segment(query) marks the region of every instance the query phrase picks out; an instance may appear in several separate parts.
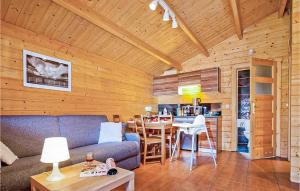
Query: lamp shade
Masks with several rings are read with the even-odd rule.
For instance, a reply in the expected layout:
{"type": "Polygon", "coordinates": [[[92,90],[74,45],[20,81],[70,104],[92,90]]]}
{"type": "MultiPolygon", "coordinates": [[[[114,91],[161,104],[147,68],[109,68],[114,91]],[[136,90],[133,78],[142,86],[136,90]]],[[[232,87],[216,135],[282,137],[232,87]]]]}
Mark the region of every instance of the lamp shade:
{"type": "Polygon", "coordinates": [[[42,155],[40,161],[44,163],[56,163],[67,160],[70,158],[67,141],[68,140],[64,137],[53,137],[49,138],[46,138],[44,142],[43,150],[42,151],[42,155]]]}

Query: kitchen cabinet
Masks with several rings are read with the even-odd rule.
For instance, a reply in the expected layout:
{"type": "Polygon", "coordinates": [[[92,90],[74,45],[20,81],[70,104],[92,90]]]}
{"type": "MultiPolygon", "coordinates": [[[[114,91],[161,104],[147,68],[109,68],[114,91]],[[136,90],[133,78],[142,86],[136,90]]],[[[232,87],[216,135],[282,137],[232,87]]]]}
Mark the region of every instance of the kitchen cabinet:
{"type": "Polygon", "coordinates": [[[201,87],[201,91],[204,92],[216,92],[220,91],[220,72],[219,68],[213,68],[209,69],[201,70],[201,83],[200,81],[201,87]]]}
{"type": "Polygon", "coordinates": [[[219,68],[211,68],[207,69],[194,71],[176,74],[156,77],[154,77],[153,82],[153,95],[155,96],[166,95],[177,95],[178,93],[178,87],[180,86],[191,85],[200,84],[201,86],[201,91],[204,92],[215,92],[220,91],[220,72],[219,68]]]}
{"type": "MultiPolygon", "coordinates": [[[[206,122],[206,126],[208,130],[208,132],[212,145],[213,149],[218,152],[222,150],[222,117],[220,116],[216,117],[207,117],[205,118],[206,122]]],[[[210,151],[207,149],[210,149],[208,141],[205,133],[203,133],[198,136],[198,140],[199,150],[202,151],[210,151]]]]}
{"type": "Polygon", "coordinates": [[[156,77],[154,77],[153,84],[153,94],[154,96],[167,95],[174,95],[178,94],[178,76],[176,73],[175,75],[171,75],[156,77]]]}

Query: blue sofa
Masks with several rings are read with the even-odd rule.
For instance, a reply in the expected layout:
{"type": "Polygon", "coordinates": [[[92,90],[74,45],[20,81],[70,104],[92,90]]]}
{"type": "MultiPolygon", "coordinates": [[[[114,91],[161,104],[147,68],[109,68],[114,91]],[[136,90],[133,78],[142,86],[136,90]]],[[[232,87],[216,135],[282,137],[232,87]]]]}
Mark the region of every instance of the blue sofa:
{"type": "Polygon", "coordinates": [[[107,117],[102,115],[91,115],[87,116],[79,115],[74,115],[70,116],[1,116],[1,141],[11,149],[19,158],[11,166],[6,166],[2,164],[1,171],[1,190],[28,190],[30,186],[30,176],[38,174],[42,172],[51,170],[51,164],[45,164],[40,162],[40,158],[43,146],[44,139],[48,137],[62,136],[67,138],[70,155],[70,160],[60,163],[60,167],[76,164],[84,161],[87,152],[93,152],[95,159],[103,162],[108,158],[114,158],[118,166],[130,170],[137,168],[140,164],[140,144],[139,135],[132,133],[125,133],[125,127],[123,127],[123,142],[117,142],[98,144],[99,134],[102,122],[108,121],[107,117]]]}

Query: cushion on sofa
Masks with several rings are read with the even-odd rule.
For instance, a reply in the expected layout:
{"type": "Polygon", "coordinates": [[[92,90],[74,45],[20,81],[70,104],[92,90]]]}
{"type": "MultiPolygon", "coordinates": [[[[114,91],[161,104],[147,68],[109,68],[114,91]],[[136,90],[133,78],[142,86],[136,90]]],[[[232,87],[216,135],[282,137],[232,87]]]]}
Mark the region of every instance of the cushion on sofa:
{"type": "Polygon", "coordinates": [[[79,116],[81,115],[69,115],[67,116],[60,116],[58,117],[59,125],[61,136],[66,137],[68,142],[68,145],[70,149],[98,143],[101,122],[107,122],[108,120],[106,116],[85,115],[79,116]]]}
{"type": "Polygon", "coordinates": [[[42,151],[44,140],[45,138],[50,137],[60,136],[57,117],[49,116],[1,116],[1,141],[8,147],[12,150],[12,152],[20,158],[29,156],[40,155],[42,151]]]}
{"type": "Polygon", "coordinates": [[[121,142],[117,142],[105,143],[91,145],[83,147],[76,148],[70,150],[70,154],[72,163],[78,163],[84,161],[86,156],[86,153],[91,152],[94,154],[94,159],[103,162],[105,162],[107,158],[112,158],[117,162],[134,156],[139,155],[139,147],[137,142],[131,141],[125,141],[121,142]]]}
{"type": "Polygon", "coordinates": [[[4,144],[0,141],[0,156],[1,162],[3,162],[7,164],[7,165],[11,165],[14,161],[18,159],[18,157],[4,144]]]}
{"type": "Polygon", "coordinates": [[[99,139],[98,143],[115,142],[122,142],[122,136],[123,138],[122,131],[122,123],[108,122],[102,122],[101,125],[99,139]]]}

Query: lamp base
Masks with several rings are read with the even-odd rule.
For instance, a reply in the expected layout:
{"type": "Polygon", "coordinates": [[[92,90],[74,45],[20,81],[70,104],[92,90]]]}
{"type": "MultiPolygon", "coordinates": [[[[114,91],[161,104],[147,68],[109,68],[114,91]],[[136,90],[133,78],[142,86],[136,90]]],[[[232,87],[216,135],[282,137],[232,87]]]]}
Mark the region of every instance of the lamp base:
{"type": "Polygon", "coordinates": [[[64,178],[64,176],[60,171],[58,167],[58,163],[53,163],[53,168],[51,174],[47,177],[47,181],[58,181],[64,178]]]}

